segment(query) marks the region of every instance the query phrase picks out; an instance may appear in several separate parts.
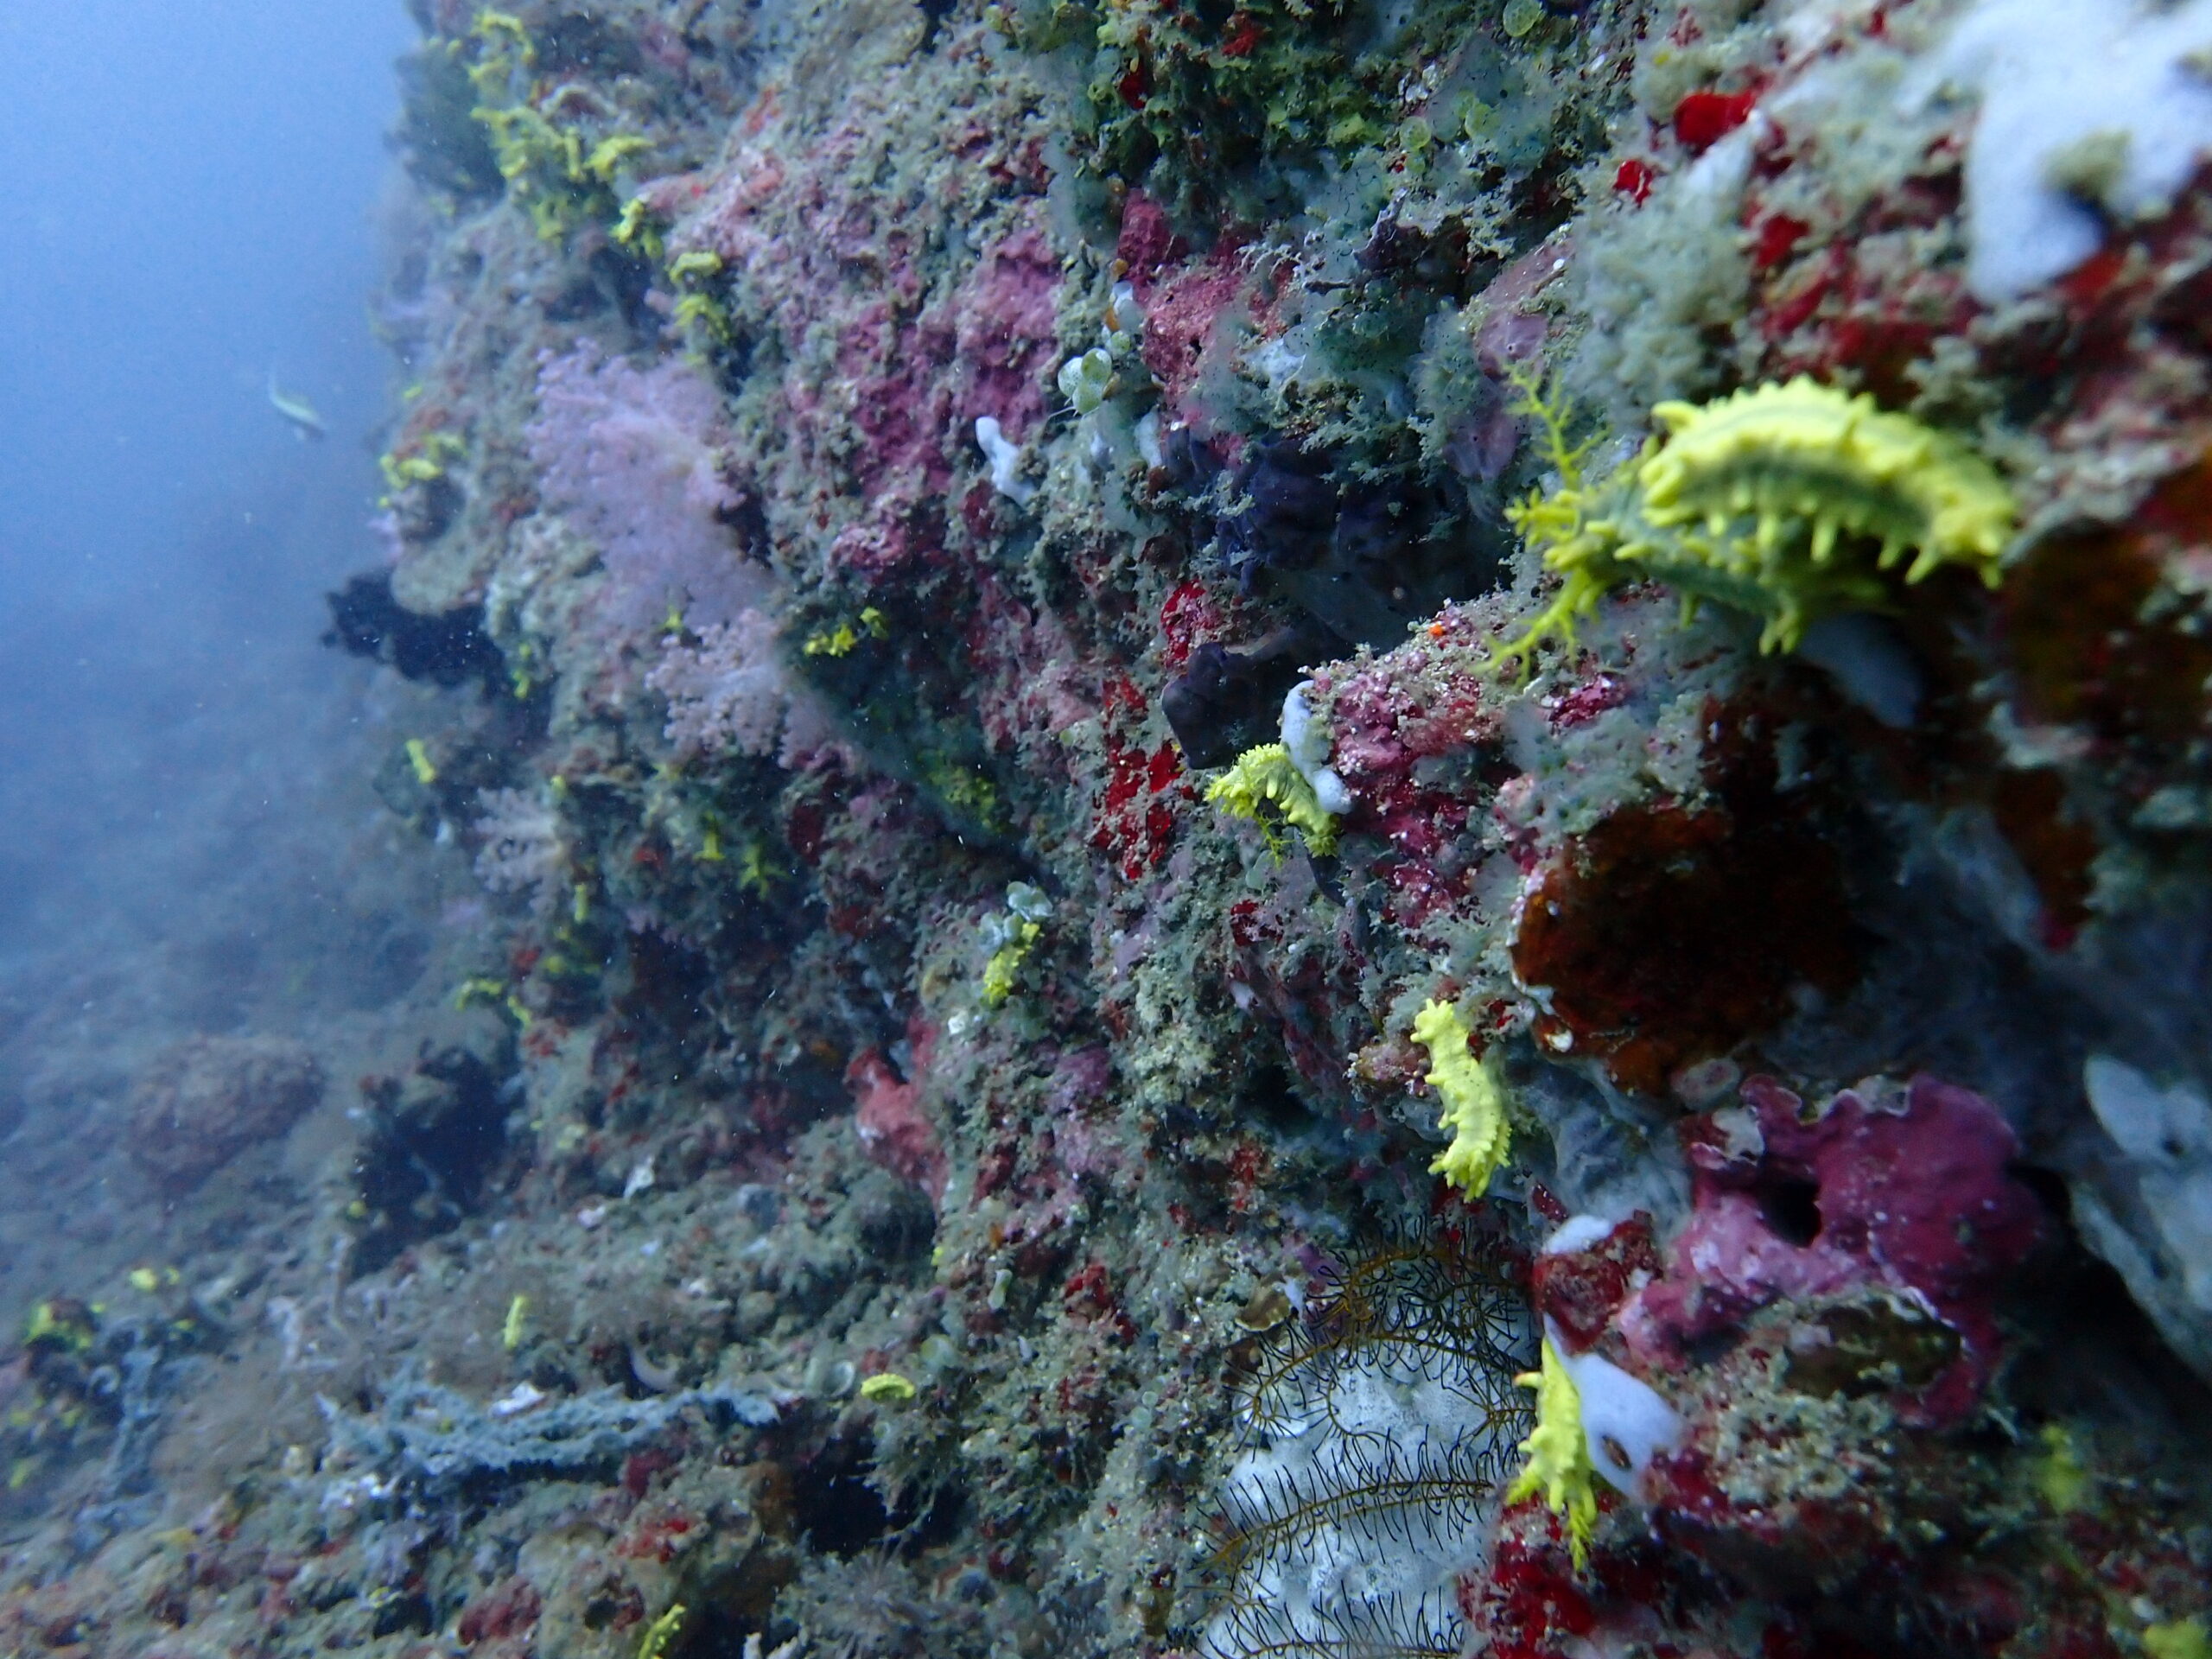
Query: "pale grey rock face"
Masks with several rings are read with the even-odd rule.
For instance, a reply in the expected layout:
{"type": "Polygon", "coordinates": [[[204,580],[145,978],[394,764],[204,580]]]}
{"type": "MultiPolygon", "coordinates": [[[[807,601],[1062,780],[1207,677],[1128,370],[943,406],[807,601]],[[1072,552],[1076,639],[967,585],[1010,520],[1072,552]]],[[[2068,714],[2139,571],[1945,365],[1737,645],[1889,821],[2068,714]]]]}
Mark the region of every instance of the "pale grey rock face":
{"type": "Polygon", "coordinates": [[[2090,1057],[2083,1071],[2087,1096],[2108,1142],[2099,1179],[2076,1184],[2075,1211],[2087,1241],[2120,1274],[2136,1299],[2169,1341],[2200,1373],[2212,1378],[2212,1103],[2190,1082],[2161,1084],[2118,1059],[2101,1054],[2090,1057]]]}

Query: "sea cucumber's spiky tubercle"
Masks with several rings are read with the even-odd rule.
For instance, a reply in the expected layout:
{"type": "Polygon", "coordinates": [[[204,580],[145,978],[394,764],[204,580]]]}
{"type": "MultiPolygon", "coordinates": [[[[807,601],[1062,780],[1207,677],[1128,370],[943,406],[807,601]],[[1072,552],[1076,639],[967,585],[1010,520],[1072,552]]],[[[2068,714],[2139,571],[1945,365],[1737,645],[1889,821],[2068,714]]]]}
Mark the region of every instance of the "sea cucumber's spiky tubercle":
{"type": "Polygon", "coordinates": [[[1522,410],[1541,422],[1559,484],[1509,510],[1514,525],[1565,582],[1554,600],[1497,659],[1524,661],[1546,638],[1573,643],[1575,624],[1610,588],[1647,576],[1679,589],[1688,609],[1706,600],[1763,618],[1762,651],[1794,650],[1812,622],[1844,610],[1880,608],[1891,596],[1880,575],[1911,555],[1903,580],[1915,584],[1947,563],[1972,569],[1993,588],[1998,560],[2015,529],[2016,503],[1994,470],[1954,437],[1802,376],[1699,406],[1670,401],[1653,411],[1667,432],[1602,484],[1586,481],[1581,451],[1563,443],[1564,411],[1533,384],[1523,384],[1522,410]],[[1851,553],[1853,542],[1877,547],[1872,563],[1851,553]]]}
{"type": "Polygon", "coordinates": [[[1427,1050],[1433,1065],[1425,1080],[1436,1089],[1444,1106],[1439,1126],[1452,1132],[1453,1139],[1430,1165],[1430,1173],[1440,1174],[1471,1200],[1482,1197],[1510,1150],[1510,1128],[1498,1084],[1485,1064],[1469,1050],[1469,1029],[1451,1005],[1431,1000],[1417,1014],[1412,1027],[1413,1039],[1427,1050]]]}

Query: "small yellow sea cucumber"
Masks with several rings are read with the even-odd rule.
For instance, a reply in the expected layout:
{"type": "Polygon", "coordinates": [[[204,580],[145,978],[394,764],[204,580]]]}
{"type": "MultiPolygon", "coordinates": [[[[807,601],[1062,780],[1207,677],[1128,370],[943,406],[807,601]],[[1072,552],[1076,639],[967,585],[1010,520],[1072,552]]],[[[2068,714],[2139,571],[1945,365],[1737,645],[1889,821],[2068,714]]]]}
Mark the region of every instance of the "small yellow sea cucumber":
{"type": "Polygon", "coordinates": [[[1312,854],[1323,857],[1334,851],[1337,837],[1336,817],[1323,806],[1310,781],[1300,772],[1285,744],[1274,741],[1243,751],[1231,767],[1209,786],[1205,798],[1221,810],[1257,822],[1276,856],[1281,857],[1281,837],[1274,821],[1277,817],[1297,828],[1312,854]]]}
{"type": "Polygon", "coordinates": [[[1511,1135],[1501,1089],[1487,1065],[1469,1049],[1470,1030],[1450,1004],[1431,1000],[1419,1011],[1412,1026],[1412,1039],[1427,1050],[1433,1065],[1425,1080],[1436,1090],[1444,1105],[1439,1127],[1452,1132],[1452,1141],[1432,1162],[1429,1173],[1441,1175],[1470,1199],[1481,1198],[1510,1153],[1511,1135]]]}
{"type": "Polygon", "coordinates": [[[1543,1342],[1540,1371],[1517,1376],[1516,1382],[1537,1391],[1538,1426],[1519,1447],[1527,1462],[1506,1493],[1507,1503],[1517,1503],[1540,1492],[1565,1523],[1575,1570],[1585,1567],[1597,1516],[1594,1473],[1581,1414],[1581,1396],[1573,1377],[1549,1335],[1543,1342]]]}
{"type": "Polygon", "coordinates": [[[638,1659],[664,1659],[670,1643],[681,1630],[688,1611],[683,1604],[671,1605],[665,1612],[647,1624],[638,1650],[638,1659]]]}
{"type": "Polygon", "coordinates": [[[1547,637],[1573,642],[1577,619],[1592,612],[1602,593],[1632,580],[1657,579],[1679,591],[1688,610],[1707,599],[1763,618],[1762,651],[1796,649],[1810,623],[1843,610],[1879,608],[1891,595],[1881,575],[1907,560],[1903,580],[1914,584],[1948,563],[1971,569],[1996,586],[1999,558],[2016,527],[2016,502],[1994,469],[1956,439],[1857,396],[1804,378],[1759,386],[1704,405],[1665,402],[1652,411],[1665,432],[1603,483],[1589,484],[1582,468],[1587,448],[1565,442],[1563,411],[1530,381],[1521,382],[1523,411],[1535,415],[1559,486],[1509,510],[1517,530],[1566,580],[1556,599],[1499,658],[1524,659],[1547,637]]]}

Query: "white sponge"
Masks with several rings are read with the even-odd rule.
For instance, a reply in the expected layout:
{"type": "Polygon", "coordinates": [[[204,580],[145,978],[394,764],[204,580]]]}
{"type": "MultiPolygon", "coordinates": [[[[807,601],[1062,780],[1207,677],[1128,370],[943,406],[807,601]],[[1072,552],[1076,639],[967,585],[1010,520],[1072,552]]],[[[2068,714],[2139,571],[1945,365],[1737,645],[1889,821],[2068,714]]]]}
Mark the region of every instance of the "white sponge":
{"type": "Polygon", "coordinates": [[[2164,6],[2129,0],[1980,0],[1906,88],[1910,103],[1924,106],[1950,86],[1979,94],[1981,106],[1966,165],[1965,208],[1971,244],[1968,285],[1986,303],[2014,298],[2069,272],[2099,250],[2104,233],[2092,201],[2108,213],[2130,219],[2154,215],[2171,202],[2212,143],[2212,85],[2202,54],[2212,52],[2212,0],[2164,6]]]}
{"type": "Polygon", "coordinates": [[[1313,682],[1302,681],[1286,696],[1281,719],[1281,740],[1292,762],[1310,785],[1323,810],[1337,817],[1351,810],[1355,800],[1341,776],[1331,766],[1332,741],[1328,728],[1313,715],[1305,696],[1313,682]]]}

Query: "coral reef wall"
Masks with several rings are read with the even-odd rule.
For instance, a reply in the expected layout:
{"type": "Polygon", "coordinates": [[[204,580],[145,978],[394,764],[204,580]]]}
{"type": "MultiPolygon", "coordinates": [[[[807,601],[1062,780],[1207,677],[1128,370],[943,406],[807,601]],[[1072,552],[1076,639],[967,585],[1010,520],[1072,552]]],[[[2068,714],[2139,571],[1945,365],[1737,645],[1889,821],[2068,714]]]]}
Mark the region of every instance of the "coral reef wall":
{"type": "Polygon", "coordinates": [[[305,1115],[330,1135],[320,1165],[252,1244],[203,1227],[125,1284],[55,1284],[0,1372],[12,1462],[0,1637],[11,1653],[553,1656],[1250,1655],[2202,1656],[2212,1636],[2212,6],[1999,0],[961,1],[519,0],[510,11],[421,0],[400,141],[417,209],[378,310],[404,385],[384,466],[390,563],[334,598],[338,642],[430,686],[377,786],[474,909],[436,1007],[358,1082],[274,1039],[180,1049],[142,1083],[137,1160],[187,1215],[207,1173],[305,1115]]]}

